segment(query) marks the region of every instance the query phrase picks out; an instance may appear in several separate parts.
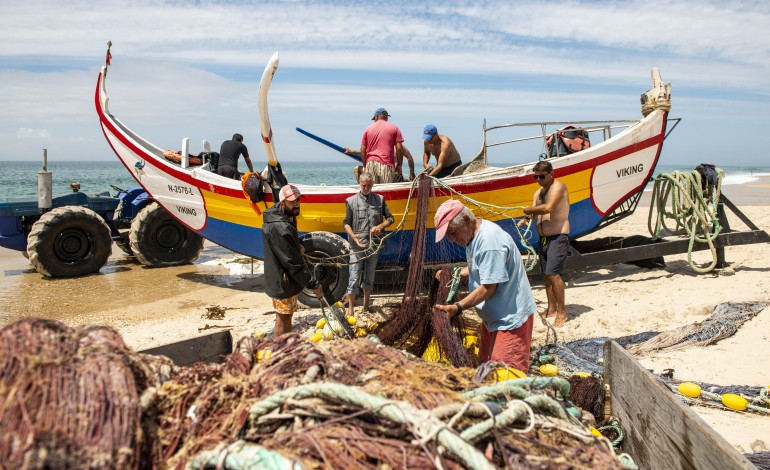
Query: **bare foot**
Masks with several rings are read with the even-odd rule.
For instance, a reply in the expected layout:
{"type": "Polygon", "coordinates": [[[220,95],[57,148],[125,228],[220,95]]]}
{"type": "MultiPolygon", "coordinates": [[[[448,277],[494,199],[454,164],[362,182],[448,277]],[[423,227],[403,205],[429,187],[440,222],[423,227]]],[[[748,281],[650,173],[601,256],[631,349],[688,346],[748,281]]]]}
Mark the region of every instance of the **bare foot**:
{"type": "Polygon", "coordinates": [[[553,326],[558,328],[559,327],[564,326],[567,320],[567,316],[566,313],[564,314],[557,314],[553,326]]]}

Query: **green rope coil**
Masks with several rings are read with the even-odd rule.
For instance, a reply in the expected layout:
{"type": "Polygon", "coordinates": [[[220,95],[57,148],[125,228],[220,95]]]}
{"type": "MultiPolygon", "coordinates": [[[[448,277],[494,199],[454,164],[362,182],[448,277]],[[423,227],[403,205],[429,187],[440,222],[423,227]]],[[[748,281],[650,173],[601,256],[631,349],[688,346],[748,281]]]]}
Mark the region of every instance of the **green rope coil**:
{"type": "Polygon", "coordinates": [[[722,169],[717,169],[718,181],[716,185],[709,185],[703,194],[700,174],[696,171],[688,173],[676,171],[669,174],[663,173],[657,176],[653,188],[652,201],[648,218],[648,229],[654,239],[660,239],[664,228],[668,233],[687,235],[689,239],[688,250],[688,263],[695,272],[703,274],[712,271],[717,263],[717,253],[713,242],[721,231],[718,216],[718,207],[724,173],[722,169]],[[691,258],[695,242],[708,244],[712,257],[712,262],[705,266],[697,266],[691,258]],[[673,221],[675,225],[671,227],[666,224],[667,219],[673,221]]]}

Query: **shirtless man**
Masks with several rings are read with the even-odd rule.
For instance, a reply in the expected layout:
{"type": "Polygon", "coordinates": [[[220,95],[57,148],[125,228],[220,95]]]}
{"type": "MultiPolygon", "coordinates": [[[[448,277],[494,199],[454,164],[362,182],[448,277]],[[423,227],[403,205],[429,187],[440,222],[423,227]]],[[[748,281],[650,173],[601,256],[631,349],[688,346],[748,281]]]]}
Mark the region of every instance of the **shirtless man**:
{"type": "Polygon", "coordinates": [[[552,174],[553,169],[551,164],[547,161],[540,161],[533,167],[534,177],[541,187],[535,192],[532,206],[522,209],[529,219],[519,220],[519,225],[525,225],[527,221],[536,218],[537,229],[540,236],[539,242],[540,260],[543,270],[548,306],[546,317],[555,315],[554,327],[564,326],[567,320],[565,305],[564,283],[562,277],[569,248],[569,238],[570,226],[568,217],[570,205],[567,187],[564,183],[555,179],[552,174]]]}
{"type": "Polygon", "coordinates": [[[424,127],[424,147],[423,164],[426,169],[430,166],[429,162],[432,155],[436,156],[437,163],[429,175],[438,178],[443,178],[451,175],[452,171],[462,164],[460,155],[453,143],[447,136],[438,134],[437,129],[435,125],[430,124],[424,127]]]}

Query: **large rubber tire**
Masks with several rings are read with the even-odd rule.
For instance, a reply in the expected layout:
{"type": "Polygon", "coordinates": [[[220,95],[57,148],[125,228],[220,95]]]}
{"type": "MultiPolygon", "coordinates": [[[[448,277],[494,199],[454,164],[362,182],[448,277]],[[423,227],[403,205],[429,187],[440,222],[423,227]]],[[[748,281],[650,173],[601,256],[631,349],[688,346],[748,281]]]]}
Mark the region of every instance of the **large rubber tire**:
{"type": "Polygon", "coordinates": [[[33,224],[28,239],[27,250],[30,262],[39,273],[48,277],[75,277],[97,272],[106,262],[111,253],[112,240],[110,230],[105,222],[97,213],[85,207],[73,206],[64,206],[52,210],[44,214],[33,224]]]}
{"type": "Polygon", "coordinates": [[[129,235],[131,251],[142,264],[151,267],[163,267],[185,265],[193,262],[199,255],[203,248],[203,238],[180,223],[156,202],[155,202],[142,209],[132,222],[129,235]]]}
{"type": "MultiPolygon", "coordinates": [[[[304,235],[301,240],[305,248],[306,255],[318,258],[330,258],[334,259],[328,263],[321,262],[316,270],[319,276],[318,280],[328,288],[335,302],[341,300],[345,294],[349,278],[349,269],[347,264],[350,252],[349,243],[339,235],[329,232],[312,232],[304,235]]],[[[308,307],[317,308],[321,306],[321,302],[311,290],[305,289],[299,293],[299,301],[308,307]]]]}

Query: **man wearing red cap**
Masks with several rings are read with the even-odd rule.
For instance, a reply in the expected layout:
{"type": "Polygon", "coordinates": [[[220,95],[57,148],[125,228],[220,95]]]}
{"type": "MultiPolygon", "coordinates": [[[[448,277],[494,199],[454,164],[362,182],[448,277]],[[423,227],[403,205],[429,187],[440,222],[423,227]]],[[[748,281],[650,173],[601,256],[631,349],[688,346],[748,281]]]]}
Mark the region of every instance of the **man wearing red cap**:
{"type": "Polygon", "coordinates": [[[316,291],[316,296],[321,297],[321,288],[304,261],[302,255],[305,249],[299,241],[295,218],[300,214],[300,203],[301,192],[296,186],[289,184],[282,187],[279,192],[279,203],[264,212],[262,232],[264,251],[264,267],[265,291],[272,300],[276,313],[274,332],[275,337],[292,331],[292,317],[297,305],[299,292],[305,287],[316,291]]]}
{"type": "Polygon", "coordinates": [[[445,311],[450,318],[474,306],[482,322],[480,334],[479,363],[491,361],[503,362],[524,372],[528,372],[533,323],[533,315],[536,310],[535,302],[520,253],[511,236],[494,223],[476,218],[470,210],[457,200],[448,200],[439,207],[434,217],[437,244],[445,237],[450,241],[465,247],[468,266],[462,269],[460,275],[468,277],[469,295],[451,305],[435,305],[439,309],[445,311]]]}

